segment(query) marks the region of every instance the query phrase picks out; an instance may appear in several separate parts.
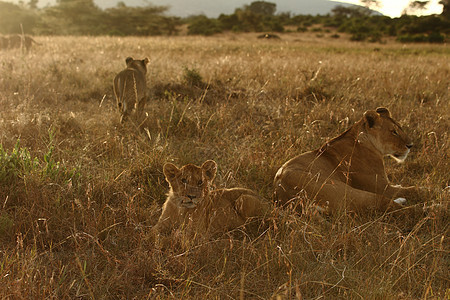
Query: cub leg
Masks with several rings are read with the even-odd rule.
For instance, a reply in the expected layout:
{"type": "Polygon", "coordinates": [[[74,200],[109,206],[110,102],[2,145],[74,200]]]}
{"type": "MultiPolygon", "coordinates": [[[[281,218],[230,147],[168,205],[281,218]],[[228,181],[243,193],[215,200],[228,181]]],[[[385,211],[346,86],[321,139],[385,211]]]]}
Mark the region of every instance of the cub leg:
{"type": "Polygon", "coordinates": [[[243,194],[236,200],[235,204],[235,208],[238,213],[245,219],[253,217],[262,216],[267,211],[267,207],[263,204],[261,200],[255,196],[250,194],[243,194]]]}

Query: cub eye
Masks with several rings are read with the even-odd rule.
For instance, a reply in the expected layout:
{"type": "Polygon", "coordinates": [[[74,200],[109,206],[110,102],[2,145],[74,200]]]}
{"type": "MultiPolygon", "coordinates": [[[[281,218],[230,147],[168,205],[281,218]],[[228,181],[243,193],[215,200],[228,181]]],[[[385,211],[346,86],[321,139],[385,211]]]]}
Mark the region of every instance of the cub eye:
{"type": "Polygon", "coordinates": [[[198,186],[201,186],[203,183],[203,181],[201,180],[198,181],[198,186]]]}
{"type": "Polygon", "coordinates": [[[186,184],[187,182],[186,178],[182,178],[181,181],[183,184],[186,184]]]}
{"type": "Polygon", "coordinates": [[[395,130],[391,130],[391,132],[394,136],[398,136],[398,132],[395,130]]]}

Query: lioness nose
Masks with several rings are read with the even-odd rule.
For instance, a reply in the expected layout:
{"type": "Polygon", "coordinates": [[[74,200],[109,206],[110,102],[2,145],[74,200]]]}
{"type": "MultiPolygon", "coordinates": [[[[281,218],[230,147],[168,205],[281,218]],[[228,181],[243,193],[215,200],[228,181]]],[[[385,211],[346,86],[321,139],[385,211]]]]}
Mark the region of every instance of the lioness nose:
{"type": "Polygon", "coordinates": [[[192,200],[196,197],[192,195],[191,195],[187,195],[187,197],[191,200],[192,200]]]}
{"type": "Polygon", "coordinates": [[[408,144],[405,146],[409,149],[413,147],[413,143],[409,144],[408,144]]]}

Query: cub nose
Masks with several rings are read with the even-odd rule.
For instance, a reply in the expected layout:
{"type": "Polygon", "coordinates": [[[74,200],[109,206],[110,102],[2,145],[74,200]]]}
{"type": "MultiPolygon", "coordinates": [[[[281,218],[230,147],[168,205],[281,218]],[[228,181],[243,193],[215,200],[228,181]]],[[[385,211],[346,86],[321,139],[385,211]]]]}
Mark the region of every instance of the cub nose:
{"type": "Polygon", "coordinates": [[[405,146],[409,149],[413,147],[413,143],[409,144],[408,144],[405,146]]]}

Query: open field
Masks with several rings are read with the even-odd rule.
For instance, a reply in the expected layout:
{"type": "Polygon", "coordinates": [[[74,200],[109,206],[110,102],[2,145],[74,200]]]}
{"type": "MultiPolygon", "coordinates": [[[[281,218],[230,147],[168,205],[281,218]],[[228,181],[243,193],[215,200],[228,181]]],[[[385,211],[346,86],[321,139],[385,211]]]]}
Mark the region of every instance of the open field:
{"type": "Polygon", "coordinates": [[[448,205],[450,173],[449,155],[450,109],[450,48],[446,45],[362,44],[298,34],[282,35],[280,40],[257,40],[254,33],[211,37],[153,37],[149,38],[75,37],[35,37],[41,44],[25,55],[16,49],[0,53],[0,299],[267,299],[273,296],[285,299],[445,299],[450,298],[449,221],[448,205]],[[151,231],[159,216],[168,188],[162,173],[163,164],[169,161],[179,165],[215,160],[219,167],[215,182],[218,187],[249,187],[271,202],[273,176],[283,163],[297,154],[314,149],[358,120],[364,111],[385,105],[412,137],[415,145],[405,163],[397,164],[390,159],[385,160],[388,174],[394,184],[426,186],[433,191],[433,197],[409,204],[429,207],[427,216],[399,220],[389,215],[356,216],[350,215],[329,216],[322,221],[313,210],[300,214],[273,208],[275,217],[264,223],[208,240],[190,240],[180,230],[167,237],[156,237],[151,231]],[[133,124],[120,125],[112,90],[112,78],[125,67],[126,56],[150,59],[147,76],[152,98],[145,108],[148,116],[140,130],[133,124]]]}

